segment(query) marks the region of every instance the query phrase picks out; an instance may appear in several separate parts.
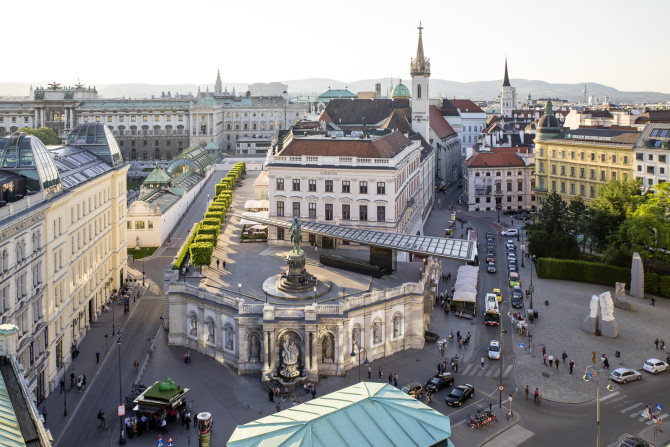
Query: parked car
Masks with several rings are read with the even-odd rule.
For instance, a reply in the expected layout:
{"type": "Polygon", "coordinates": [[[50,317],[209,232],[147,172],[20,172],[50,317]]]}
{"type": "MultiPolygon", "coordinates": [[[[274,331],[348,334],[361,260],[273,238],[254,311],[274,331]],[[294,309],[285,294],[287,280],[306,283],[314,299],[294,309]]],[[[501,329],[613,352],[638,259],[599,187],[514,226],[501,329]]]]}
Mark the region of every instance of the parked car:
{"type": "Polygon", "coordinates": [[[488,263],[487,270],[487,272],[492,273],[496,273],[496,270],[495,263],[491,262],[492,263],[488,263]]]}
{"type": "Polygon", "coordinates": [[[420,400],[423,395],[423,389],[422,385],[418,382],[410,382],[402,387],[401,390],[402,391],[415,398],[420,400]]]}
{"type": "Polygon", "coordinates": [[[487,255],[486,260],[487,263],[495,262],[495,257],[491,255],[487,255]]]}
{"type": "Polygon", "coordinates": [[[509,287],[512,288],[515,286],[520,286],[520,278],[518,273],[514,272],[510,272],[509,275],[509,287]]]}
{"type": "Polygon", "coordinates": [[[516,236],[519,234],[518,229],[512,228],[511,229],[505,230],[504,229],[501,233],[502,236],[516,236]]]}
{"type": "Polygon", "coordinates": [[[496,340],[491,340],[489,345],[488,352],[488,358],[491,359],[500,359],[500,343],[496,340]]]}
{"type": "Polygon", "coordinates": [[[492,294],[493,292],[496,296],[499,303],[502,302],[502,294],[501,289],[497,288],[493,288],[495,289],[492,289],[492,294]]]}
{"type": "Polygon", "coordinates": [[[485,234],[487,240],[493,240],[495,239],[495,235],[491,232],[487,232],[486,235],[485,234]]]}
{"type": "Polygon", "coordinates": [[[511,272],[517,272],[518,270],[516,264],[513,263],[508,266],[508,270],[511,272]]]}
{"type": "Polygon", "coordinates": [[[647,359],[643,364],[643,369],[648,372],[655,374],[659,372],[667,371],[670,367],[666,362],[660,360],[655,358],[647,359]]]}
{"type": "Polygon", "coordinates": [[[468,399],[473,398],[475,390],[473,385],[468,384],[464,384],[453,388],[450,392],[445,399],[447,405],[452,406],[460,406],[468,399]]]}
{"type": "Polygon", "coordinates": [[[445,372],[437,374],[427,381],[425,388],[428,391],[435,392],[440,390],[444,388],[453,386],[455,379],[451,372],[445,372]]]}
{"type": "Polygon", "coordinates": [[[521,296],[512,295],[511,302],[512,307],[518,309],[522,308],[524,303],[523,301],[523,297],[521,296]]]}
{"type": "Polygon", "coordinates": [[[641,373],[635,370],[627,368],[617,368],[610,373],[610,378],[615,381],[621,383],[625,383],[636,380],[640,380],[642,377],[641,373]]]}
{"type": "Polygon", "coordinates": [[[640,438],[629,435],[624,435],[619,438],[617,446],[620,447],[650,447],[650,444],[646,441],[640,438]]]}

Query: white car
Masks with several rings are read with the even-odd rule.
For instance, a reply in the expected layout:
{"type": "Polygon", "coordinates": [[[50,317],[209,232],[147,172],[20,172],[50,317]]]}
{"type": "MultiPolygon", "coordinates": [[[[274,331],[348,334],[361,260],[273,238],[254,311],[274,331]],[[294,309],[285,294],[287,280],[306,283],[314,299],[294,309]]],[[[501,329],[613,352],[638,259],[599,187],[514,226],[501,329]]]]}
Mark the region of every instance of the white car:
{"type": "Polygon", "coordinates": [[[648,372],[655,374],[659,372],[670,370],[670,366],[665,362],[655,358],[652,358],[645,361],[643,365],[643,369],[648,372]]]}
{"type": "Polygon", "coordinates": [[[501,233],[502,236],[516,236],[519,234],[518,229],[517,229],[511,228],[513,229],[503,230],[501,233]]]}
{"type": "Polygon", "coordinates": [[[500,345],[498,341],[496,340],[491,340],[489,347],[488,354],[488,358],[491,359],[500,359],[500,345]]]}
{"type": "Polygon", "coordinates": [[[641,380],[642,376],[638,371],[627,368],[617,368],[610,373],[610,378],[616,382],[625,383],[636,380],[641,380]]]}

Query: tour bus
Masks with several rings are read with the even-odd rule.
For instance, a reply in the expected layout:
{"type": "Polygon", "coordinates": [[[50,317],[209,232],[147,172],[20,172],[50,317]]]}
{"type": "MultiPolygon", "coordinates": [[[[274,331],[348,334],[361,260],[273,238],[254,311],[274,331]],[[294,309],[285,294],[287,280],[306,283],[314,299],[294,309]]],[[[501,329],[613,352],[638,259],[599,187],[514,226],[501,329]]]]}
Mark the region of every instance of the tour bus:
{"type": "Polygon", "coordinates": [[[490,326],[498,326],[500,323],[500,317],[498,304],[497,297],[495,293],[487,293],[485,297],[485,301],[486,311],[484,317],[484,324],[490,326]]]}

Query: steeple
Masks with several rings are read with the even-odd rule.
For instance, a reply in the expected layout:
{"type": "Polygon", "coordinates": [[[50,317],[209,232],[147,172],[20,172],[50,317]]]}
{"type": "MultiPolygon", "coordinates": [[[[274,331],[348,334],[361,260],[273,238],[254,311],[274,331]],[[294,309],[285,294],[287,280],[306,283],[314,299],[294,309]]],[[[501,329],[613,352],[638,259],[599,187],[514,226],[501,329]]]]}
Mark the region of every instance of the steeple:
{"type": "Polygon", "coordinates": [[[423,28],[420,21],[420,23],[418,28],[419,32],[419,36],[417,49],[416,58],[411,60],[411,72],[412,76],[417,75],[430,75],[430,60],[424,56],[424,52],[422,38],[422,32],[423,28]]]}
{"type": "Polygon", "coordinates": [[[510,87],[511,85],[509,80],[507,62],[507,58],[505,58],[505,71],[504,76],[503,87],[510,87]]]}
{"type": "Polygon", "coordinates": [[[220,74],[220,69],[217,69],[217,77],[216,79],[214,93],[218,95],[222,94],[223,91],[222,86],[222,82],[220,74]]]}

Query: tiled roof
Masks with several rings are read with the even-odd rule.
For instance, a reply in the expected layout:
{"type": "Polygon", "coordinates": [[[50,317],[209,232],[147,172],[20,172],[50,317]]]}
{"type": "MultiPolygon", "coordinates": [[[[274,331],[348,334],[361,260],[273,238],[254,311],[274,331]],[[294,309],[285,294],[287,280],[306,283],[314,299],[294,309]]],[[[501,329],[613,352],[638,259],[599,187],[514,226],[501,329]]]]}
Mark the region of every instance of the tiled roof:
{"type": "Polygon", "coordinates": [[[506,167],[524,167],[525,165],[524,161],[515,153],[504,152],[500,153],[493,152],[491,153],[478,153],[469,158],[466,162],[467,168],[483,168],[506,167]]]}
{"type": "Polygon", "coordinates": [[[372,139],[337,138],[319,137],[294,137],[276,156],[299,156],[303,155],[318,156],[353,156],[369,158],[392,158],[398,154],[405,148],[411,144],[411,141],[400,132],[394,132],[381,137],[372,139]]]}
{"type": "Polygon", "coordinates": [[[660,123],[670,123],[670,110],[656,110],[643,113],[635,120],[635,124],[660,123]]]}
{"type": "Polygon", "coordinates": [[[412,128],[410,123],[411,117],[411,113],[410,109],[396,109],[389,115],[380,127],[384,129],[396,130],[403,133],[410,134],[414,132],[412,128]]]}
{"type": "Polygon", "coordinates": [[[449,124],[443,117],[441,111],[435,106],[433,105],[429,107],[429,114],[430,126],[439,138],[442,139],[457,133],[454,130],[449,124]]]}
{"type": "Polygon", "coordinates": [[[373,125],[381,122],[391,114],[395,109],[410,108],[409,100],[405,99],[376,99],[372,100],[362,99],[333,99],[327,105],[319,120],[335,123],[336,125],[343,124],[360,124],[373,125]]]}
{"type": "Polygon", "coordinates": [[[529,153],[529,147],[527,146],[521,146],[517,147],[493,147],[489,148],[491,152],[500,153],[529,153]]]}
{"type": "Polygon", "coordinates": [[[450,100],[446,99],[443,99],[442,109],[444,114],[447,115],[449,114],[444,113],[445,109],[455,109],[461,113],[486,113],[479,106],[472,101],[467,99],[454,99],[450,100]]]}

